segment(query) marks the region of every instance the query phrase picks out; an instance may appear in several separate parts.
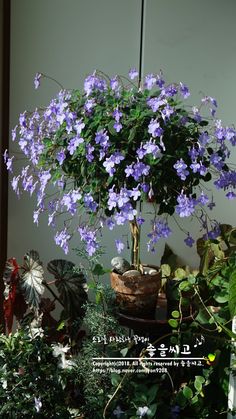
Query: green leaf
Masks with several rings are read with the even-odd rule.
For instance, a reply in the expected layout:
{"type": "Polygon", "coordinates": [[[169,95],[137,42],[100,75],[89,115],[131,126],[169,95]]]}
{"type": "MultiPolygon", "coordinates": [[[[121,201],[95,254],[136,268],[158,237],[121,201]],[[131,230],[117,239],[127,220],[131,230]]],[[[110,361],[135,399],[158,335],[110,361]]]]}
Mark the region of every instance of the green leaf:
{"type": "Polygon", "coordinates": [[[59,322],[59,325],[58,325],[56,330],[59,331],[63,330],[63,329],[65,326],[65,321],[63,320],[59,322]]]}
{"type": "Polygon", "coordinates": [[[203,376],[195,376],[195,380],[199,381],[201,384],[205,383],[206,380],[205,379],[203,376]]]}
{"type": "Polygon", "coordinates": [[[126,356],[129,350],[129,349],[127,346],[125,349],[124,347],[121,351],[120,349],[120,352],[124,358],[126,356]]]}
{"type": "Polygon", "coordinates": [[[96,293],[95,299],[96,303],[96,304],[100,304],[102,297],[101,292],[99,291],[97,292],[96,293]]]}
{"type": "Polygon", "coordinates": [[[118,135],[117,134],[116,130],[114,128],[115,121],[113,119],[108,125],[108,129],[111,135],[112,134],[114,136],[118,135]]]}
{"type": "Polygon", "coordinates": [[[227,302],[229,300],[229,296],[228,291],[229,290],[223,289],[222,290],[215,294],[214,298],[217,302],[222,304],[227,302]]]}
{"type": "Polygon", "coordinates": [[[92,271],[93,274],[99,276],[101,276],[105,274],[106,273],[110,272],[110,270],[108,269],[104,269],[104,267],[102,265],[98,264],[97,263],[92,271]]]}
{"type": "Polygon", "coordinates": [[[177,328],[178,326],[178,321],[174,319],[169,319],[168,321],[169,325],[173,328],[177,328]]]}
{"type": "Polygon", "coordinates": [[[40,300],[41,302],[41,297],[44,292],[43,280],[44,278],[44,272],[41,261],[39,259],[39,255],[37,251],[31,250],[24,256],[23,274],[21,278],[20,285],[25,298],[30,307],[39,308],[40,300]]]}
{"type": "Polygon", "coordinates": [[[149,405],[153,402],[157,395],[158,390],[158,386],[157,385],[153,385],[155,386],[152,386],[148,392],[147,397],[148,397],[147,401],[148,399],[148,405],[149,405]]]}
{"type": "Polygon", "coordinates": [[[236,271],[235,271],[230,275],[229,282],[229,299],[228,304],[230,312],[230,313],[232,317],[236,315],[236,271]]]}
{"type": "Polygon", "coordinates": [[[74,318],[83,316],[84,310],[83,306],[87,300],[87,294],[85,290],[85,278],[82,272],[75,270],[75,266],[72,262],[62,259],[57,259],[49,262],[47,266],[48,271],[53,274],[56,280],[55,284],[59,292],[60,298],[64,306],[65,312],[66,317],[74,318]]]}
{"type": "Polygon", "coordinates": [[[167,264],[162,264],[160,268],[161,268],[161,273],[162,277],[169,277],[171,273],[171,269],[169,265],[167,264]]]}
{"type": "Polygon", "coordinates": [[[180,315],[179,311],[175,310],[173,311],[172,311],[171,315],[174,319],[178,319],[180,316],[180,315]]]}
{"type": "Polygon", "coordinates": [[[186,278],[187,274],[185,270],[183,268],[179,268],[177,269],[176,269],[174,273],[175,277],[175,278],[179,279],[183,279],[186,278]]]}
{"type": "Polygon", "coordinates": [[[196,377],[194,382],[194,386],[196,390],[200,393],[202,390],[202,384],[201,380],[198,380],[200,379],[196,377]]]}
{"type": "Polygon", "coordinates": [[[189,291],[192,287],[187,280],[183,281],[179,284],[179,289],[182,291],[189,291]]]}
{"type": "Polygon", "coordinates": [[[128,142],[132,142],[135,138],[137,129],[136,125],[135,127],[131,128],[129,132],[128,142]]]}
{"type": "Polygon", "coordinates": [[[147,413],[147,416],[152,418],[156,417],[156,415],[155,417],[158,405],[155,403],[156,404],[151,404],[149,407],[149,409],[150,413],[147,413]]]}
{"type": "Polygon", "coordinates": [[[191,388],[187,386],[186,385],[183,389],[183,393],[186,399],[188,399],[188,400],[192,398],[193,397],[193,393],[191,388]]]}
{"type": "Polygon", "coordinates": [[[209,316],[210,317],[206,310],[204,308],[200,308],[200,309],[197,315],[196,320],[198,322],[201,324],[208,324],[209,320],[209,316]]]}
{"type": "Polygon", "coordinates": [[[111,382],[113,386],[117,387],[119,384],[121,380],[121,376],[119,374],[115,373],[111,373],[111,382]]]}
{"type": "Polygon", "coordinates": [[[195,395],[191,400],[191,404],[193,404],[197,403],[199,399],[197,395],[195,395]]]}

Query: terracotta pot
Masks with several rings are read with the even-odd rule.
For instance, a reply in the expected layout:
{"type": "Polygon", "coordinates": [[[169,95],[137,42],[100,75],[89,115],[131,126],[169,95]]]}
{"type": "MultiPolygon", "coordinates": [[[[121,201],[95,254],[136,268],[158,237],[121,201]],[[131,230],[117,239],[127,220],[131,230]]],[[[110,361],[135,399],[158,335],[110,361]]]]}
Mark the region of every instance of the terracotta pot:
{"type": "Polygon", "coordinates": [[[140,274],[140,276],[125,276],[112,272],[110,276],[111,280],[111,285],[116,293],[116,299],[122,313],[123,313],[139,317],[149,317],[154,316],[158,297],[158,294],[161,287],[161,273],[157,271],[157,274],[151,275],[148,274],[144,275],[140,274]]]}

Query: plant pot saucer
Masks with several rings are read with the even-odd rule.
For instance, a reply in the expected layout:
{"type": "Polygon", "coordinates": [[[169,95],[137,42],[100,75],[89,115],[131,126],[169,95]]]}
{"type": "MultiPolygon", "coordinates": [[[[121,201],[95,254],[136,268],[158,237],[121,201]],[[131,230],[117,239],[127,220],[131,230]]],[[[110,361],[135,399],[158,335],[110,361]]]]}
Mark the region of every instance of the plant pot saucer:
{"type": "MultiPolygon", "coordinates": [[[[156,334],[169,333],[172,329],[168,322],[167,313],[167,300],[165,294],[161,293],[163,294],[159,294],[156,309],[155,316],[152,318],[144,318],[136,317],[118,312],[118,317],[119,323],[123,326],[127,327],[136,331],[145,332],[158,332],[156,334]]],[[[182,318],[182,321],[190,323],[194,318],[197,313],[192,307],[192,315],[182,318]]]]}

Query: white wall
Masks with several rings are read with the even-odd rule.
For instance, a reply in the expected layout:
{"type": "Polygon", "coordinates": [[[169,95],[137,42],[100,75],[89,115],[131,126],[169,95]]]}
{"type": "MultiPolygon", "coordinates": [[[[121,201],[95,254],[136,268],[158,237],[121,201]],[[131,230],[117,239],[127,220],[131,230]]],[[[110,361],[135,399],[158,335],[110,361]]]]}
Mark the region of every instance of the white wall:
{"type": "MultiPolygon", "coordinates": [[[[26,109],[31,109],[47,104],[51,97],[57,93],[58,87],[48,80],[44,80],[40,89],[36,92],[33,87],[33,79],[36,72],[42,72],[56,79],[67,88],[77,88],[82,86],[82,82],[87,74],[98,68],[110,75],[115,74],[127,74],[131,66],[138,67],[139,59],[139,51],[141,4],[140,0],[98,0],[39,0],[12,0],[11,59],[11,129],[15,126],[20,113],[26,109]]],[[[55,245],[52,229],[47,227],[46,219],[42,220],[38,228],[33,223],[32,218],[34,203],[26,193],[19,201],[10,187],[9,206],[9,225],[8,232],[9,236],[8,251],[9,256],[14,256],[20,259],[26,251],[31,248],[38,249],[44,262],[54,257],[64,257],[63,251],[55,245]]],[[[75,255],[72,251],[68,258],[78,262],[75,255]]],[[[15,143],[11,148],[16,149],[15,143]]],[[[75,238],[73,246],[77,244],[75,238]]]]}
{"type": "MultiPolygon", "coordinates": [[[[209,95],[216,98],[219,106],[218,117],[226,124],[236,123],[236,29],[235,21],[236,15],[236,4],[235,0],[146,0],[145,15],[145,25],[143,67],[144,73],[155,72],[161,69],[169,82],[177,82],[181,81],[187,84],[191,90],[192,96],[188,99],[188,103],[199,105],[202,95],[209,95]]],[[[216,191],[214,193],[216,204],[215,211],[210,213],[211,217],[221,222],[236,225],[236,200],[230,201],[224,198],[224,193],[216,191]]],[[[170,222],[174,232],[168,242],[185,261],[192,266],[197,265],[198,261],[193,249],[186,247],[182,240],[186,237],[175,226],[174,222],[170,222]]],[[[200,236],[198,223],[187,220],[184,224],[186,229],[194,233],[195,238],[200,236]]],[[[236,164],[236,149],[231,156],[231,163],[236,164]]]]}
{"type": "MultiPolygon", "coordinates": [[[[32,82],[35,73],[40,71],[54,77],[66,87],[80,87],[83,77],[95,68],[99,68],[109,74],[126,74],[131,66],[138,67],[140,27],[140,9],[141,1],[135,0],[49,0],[12,0],[11,65],[11,128],[16,124],[19,113],[26,109],[46,104],[57,91],[57,86],[48,81],[43,81],[40,91],[34,91],[32,82]]],[[[190,103],[200,100],[200,90],[217,98],[220,106],[219,115],[227,123],[235,122],[236,86],[236,28],[235,24],[236,4],[235,0],[198,0],[145,0],[144,72],[157,72],[161,68],[169,81],[182,81],[189,85],[193,94],[190,103]]],[[[41,222],[38,228],[32,223],[33,201],[27,194],[19,201],[10,190],[9,205],[9,254],[20,258],[28,248],[38,249],[44,262],[53,257],[64,257],[63,253],[54,243],[52,230],[47,227],[46,219],[41,222]]],[[[183,259],[192,266],[196,266],[198,262],[194,249],[187,249],[183,242],[184,236],[171,222],[175,234],[167,241],[183,259]]],[[[217,209],[213,215],[223,222],[236,224],[235,216],[236,202],[224,200],[222,192],[217,198],[217,209]]],[[[120,229],[112,234],[104,233],[103,242],[107,247],[107,254],[103,257],[106,266],[116,251],[112,241],[116,236],[121,237],[129,231],[120,229]]],[[[143,248],[143,261],[158,263],[164,245],[163,241],[159,247],[159,255],[146,255],[145,244],[143,248]]],[[[199,236],[198,223],[186,221],[186,229],[199,236]]],[[[68,257],[76,262],[76,255],[72,252],[68,257]]]]}

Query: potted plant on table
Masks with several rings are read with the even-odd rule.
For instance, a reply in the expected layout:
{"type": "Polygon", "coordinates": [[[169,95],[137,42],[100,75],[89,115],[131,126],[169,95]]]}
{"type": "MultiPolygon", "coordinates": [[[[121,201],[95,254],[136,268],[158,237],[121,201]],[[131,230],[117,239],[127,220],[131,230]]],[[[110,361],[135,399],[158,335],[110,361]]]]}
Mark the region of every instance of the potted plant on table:
{"type": "MultiPolygon", "coordinates": [[[[131,263],[126,267],[133,272],[112,276],[112,286],[124,279],[128,287],[128,294],[139,294],[134,311],[145,311],[142,300],[144,293],[144,283],[149,289],[146,300],[149,311],[151,303],[155,306],[161,276],[155,271],[155,276],[145,273],[140,257],[141,225],[146,222],[142,210],[143,201],[149,201],[152,208],[151,228],[147,238],[148,251],[154,251],[159,238],[167,238],[171,233],[167,220],[168,216],[191,217],[198,210],[198,220],[211,238],[217,230],[217,223],[212,223],[206,214],[206,208],[215,206],[211,197],[207,196],[204,184],[214,176],[216,188],[227,189],[226,198],[231,199],[235,197],[236,172],[230,169],[226,162],[230,154],[228,146],[236,144],[236,133],[233,128],[225,127],[215,116],[217,105],[215,99],[209,96],[204,97],[199,108],[186,106],[183,102],[190,95],[187,86],[182,83],[166,84],[161,73],[156,75],[148,74],[143,81],[138,80],[138,72],[133,68],[129,73],[129,78],[118,76],[111,78],[98,70],[84,79],[84,91],[62,89],[46,108],[20,114],[19,124],[13,131],[13,141],[17,138],[22,151],[29,161],[19,174],[12,179],[12,186],[19,196],[22,190],[37,194],[37,207],[34,213],[34,220],[36,224],[41,213],[48,210],[48,224],[56,227],[56,218],[65,213],[69,213],[69,219],[64,219],[64,227],[55,233],[55,242],[67,253],[69,249],[68,244],[74,232],[78,232],[81,239],[85,243],[88,254],[92,256],[99,246],[98,237],[105,226],[111,230],[116,226],[129,224],[131,233],[131,263]],[[200,116],[207,111],[211,118],[200,116]],[[141,282],[141,291],[136,290],[141,282]],[[72,223],[74,217],[77,221],[72,223]]],[[[123,249],[124,243],[117,236],[116,245],[119,254],[123,249]]],[[[13,159],[5,152],[5,161],[10,171],[13,159]]],[[[187,231],[185,243],[191,247],[194,240],[187,231]]],[[[34,81],[37,88],[43,75],[37,74],[34,81]]]]}

